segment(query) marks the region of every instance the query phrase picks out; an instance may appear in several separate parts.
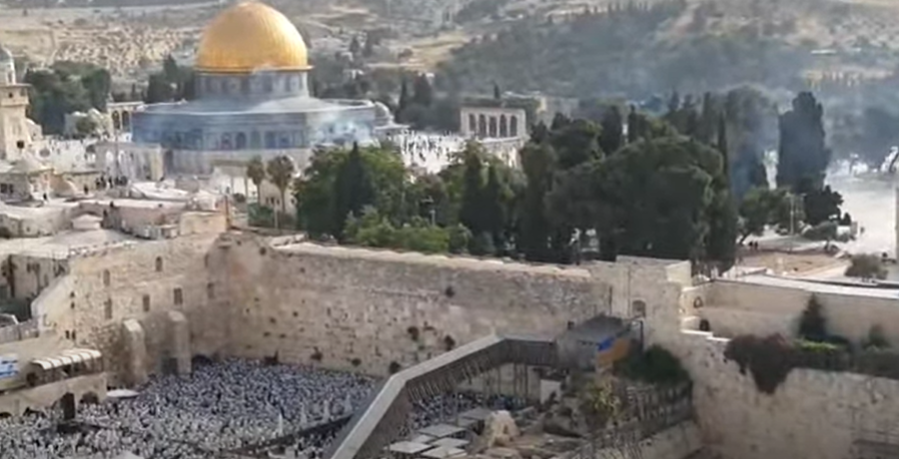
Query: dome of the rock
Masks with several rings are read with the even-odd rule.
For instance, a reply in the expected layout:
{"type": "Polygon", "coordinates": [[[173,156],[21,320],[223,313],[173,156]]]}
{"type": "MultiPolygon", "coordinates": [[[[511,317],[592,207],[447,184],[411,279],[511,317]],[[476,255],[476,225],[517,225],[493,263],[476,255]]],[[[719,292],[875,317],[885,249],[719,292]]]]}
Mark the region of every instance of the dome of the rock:
{"type": "Polygon", "coordinates": [[[200,41],[195,66],[198,71],[206,73],[248,73],[260,70],[309,70],[306,44],[302,36],[289,19],[275,9],[256,1],[247,1],[228,8],[214,19],[205,30],[200,41]]]}

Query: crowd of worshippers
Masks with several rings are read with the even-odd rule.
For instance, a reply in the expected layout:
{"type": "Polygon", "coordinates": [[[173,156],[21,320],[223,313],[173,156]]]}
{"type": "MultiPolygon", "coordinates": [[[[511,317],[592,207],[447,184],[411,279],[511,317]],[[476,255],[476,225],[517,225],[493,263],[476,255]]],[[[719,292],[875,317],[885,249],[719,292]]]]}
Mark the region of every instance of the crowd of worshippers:
{"type": "MultiPolygon", "coordinates": [[[[74,434],[58,434],[55,428],[62,415],[58,408],[15,418],[0,419],[0,452],[3,459],[38,459],[72,457],[88,459],[112,458],[127,452],[146,458],[206,458],[293,432],[350,414],[368,397],[376,381],[365,376],[310,368],[232,360],[196,366],[191,376],[156,376],[145,386],[138,389],[138,397],[99,404],[80,404],[75,420],[89,428],[74,434]]],[[[323,438],[319,446],[309,439],[307,447],[319,452],[327,446],[323,438]]]]}
{"type": "MultiPolygon", "coordinates": [[[[366,376],[312,368],[239,360],[227,360],[196,365],[190,377],[171,375],[154,377],[146,386],[137,389],[138,395],[134,398],[107,401],[100,404],[80,403],[76,419],[84,430],[69,434],[59,434],[55,428],[62,419],[62,410],[58,408],[29,413],[22,417],[0,419],[0,450],[2,459],[32,459],[61,458],[98,459],[115,458],[126,452],[145,458],[206,459],[336,420],[351,414],[368,399],[376,381],[366,376]]],[[[524,399],[503,396],[485,396],[471,392],[460,392],[416,402],[402,434],[407,435],[429,425],[451,421],[455,414],[480,406],[496,409],[516,409],[524,406],[524,399]]],[[[300,437],[282,450],[289,457],[321,459],[339,431],[330,430],[300,437]]]]}
{"type": "Polygon", "coordinates": [[[425,168],[430,172],[437,172],[452,161],[453,155],[464,150],[466,139],[460,136],[451,133],[439,134],[413,133],[403,133],[387,137],[389,141],[394,144],[400,151],[404,164],[408,167],[416,166],[425,168]]]}
{"type": "Polygon", "coordinates": [[[96,189],[101,190],[112,189],[110,188],[121,186],[127,186],[129,182],[127,177],[122,176],[118,176],[114,177],[110,176],[102,175],[95,180],[95,185],[96,189]]]}

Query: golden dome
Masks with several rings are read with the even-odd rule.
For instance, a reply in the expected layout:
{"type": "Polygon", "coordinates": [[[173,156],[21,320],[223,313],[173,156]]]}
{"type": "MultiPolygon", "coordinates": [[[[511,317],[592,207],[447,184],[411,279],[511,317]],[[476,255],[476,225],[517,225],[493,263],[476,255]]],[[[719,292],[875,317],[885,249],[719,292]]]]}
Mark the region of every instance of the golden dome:
{"type": "Polygon", "coordinates": [[[259,2],[250,1],[240,3],[219,14],[205,30],[201,39],[195,64],[195,70],[207,73],[248,73],[258,70],[309,70],[306,44],[301,35],[291,21],[278,11],[259,2]]]}

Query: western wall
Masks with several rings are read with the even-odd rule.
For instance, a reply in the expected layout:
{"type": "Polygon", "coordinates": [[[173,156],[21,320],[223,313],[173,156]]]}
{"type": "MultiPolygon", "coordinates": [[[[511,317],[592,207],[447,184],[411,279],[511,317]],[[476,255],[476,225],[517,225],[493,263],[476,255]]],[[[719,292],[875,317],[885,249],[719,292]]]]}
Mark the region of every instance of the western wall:
{"type": "Polygon", "coordinates": [[[55,272],[32,305],[42,327],[78,344],[102,350],[112,384],[131,381],[133,373],[159,372],[167,359],[197,354],[259,358],[278,355],[279,360],[386,376],[393,362],[404,368],[444,352],[451,342],[457,346],[492,333],[558,335],[570,325],[603,314],[626,319],[642,317],[646,343],[660,343],[680,357],[694,380],[694,403],[705,446],[729,459],[815,457],[830,458],[861,457],[877,442],[885,442],[899,424],[899,382],[856,374],[794,369],[772,396],[759,392],[752,379],[723,357],[727,338],[746,333],[794,335],[798,317],[813,294],[823,306],[831,330],[854,341],[864,338],[872,324],[882,325],[889,340],[899,337],[897,299],[888,295],[797,284],[722,280],[693,286],[688,263],[625,258],[615,263],[593,263],[569,267],[317,245],[290,239],[269,239],[237,232],[200,231],[173,239],[118,246],[71,257],[55,272]],[[695,331],[699,319],[707,319],[712,332],[695,331]]]}

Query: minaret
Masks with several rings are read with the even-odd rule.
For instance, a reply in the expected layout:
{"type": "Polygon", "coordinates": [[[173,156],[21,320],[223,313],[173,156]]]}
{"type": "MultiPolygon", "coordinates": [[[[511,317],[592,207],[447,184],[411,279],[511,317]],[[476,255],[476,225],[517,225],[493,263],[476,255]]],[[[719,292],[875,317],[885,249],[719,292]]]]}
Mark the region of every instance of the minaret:
{"type": "Polygon", "coordinates": [[[0,46],[0,159],[11,161],[17,160],[22,150],[28,148],[32,142],[30,129],[26,115],[26,111],[29,104],[29,86],[25,84],[17,84],[14,60],[11,52],[0,46]]]}

